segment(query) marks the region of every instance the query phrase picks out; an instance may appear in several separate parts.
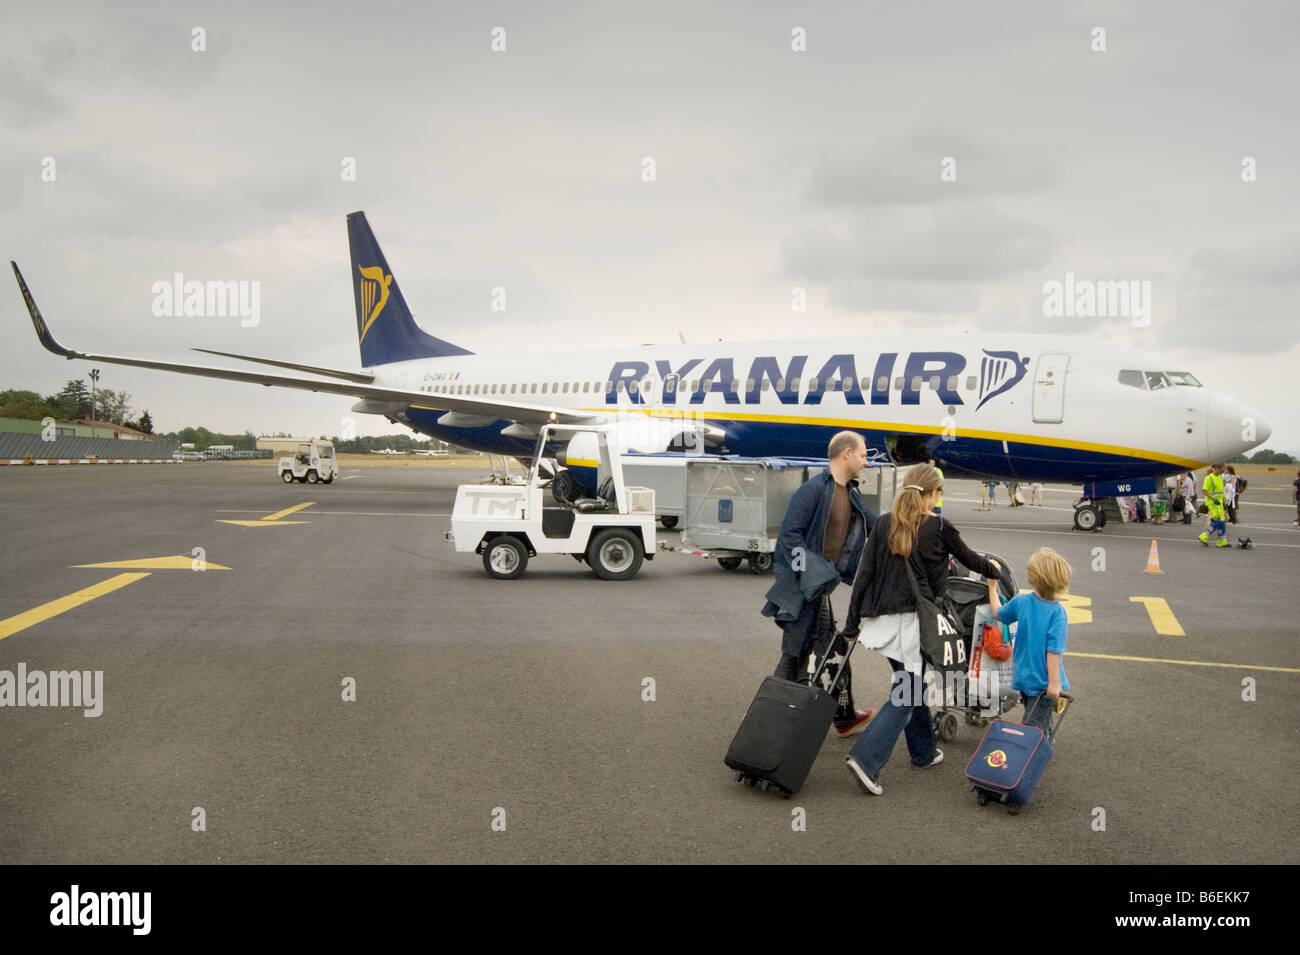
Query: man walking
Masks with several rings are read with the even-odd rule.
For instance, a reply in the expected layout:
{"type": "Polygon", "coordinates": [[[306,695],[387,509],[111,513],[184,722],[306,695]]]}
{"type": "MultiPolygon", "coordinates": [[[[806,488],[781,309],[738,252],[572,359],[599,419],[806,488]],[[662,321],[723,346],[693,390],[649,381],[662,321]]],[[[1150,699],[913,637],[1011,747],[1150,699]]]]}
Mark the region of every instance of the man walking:
{"type": "MultiPolygon", "coordinates": [[[[774,559],[776,581],[768,592],[762,615],[773,617],[782,630],[781,655],[775,675],[788,680],[798,679],[801,669],[815,669],[815,660],[807,658],[818,637],[826,638],[827,655],[841,651],[841,640],[835,638],[828,596],[839,582],[852,584],[862,550],[876,518],[859,496],[855,477],[868,461],[864,439],[857,432],[843,431],[833,435],[828,447],[829,468],[806,482],[793,495],[781,527],[774,559]]],[[[873,711],[859,711],[852,705],[851,675],[846,661],[834,727],[840,739],[862,732],[873,711]]],[[[828,665],[823,676],[829,686],[837,673],[828,665]]]]}

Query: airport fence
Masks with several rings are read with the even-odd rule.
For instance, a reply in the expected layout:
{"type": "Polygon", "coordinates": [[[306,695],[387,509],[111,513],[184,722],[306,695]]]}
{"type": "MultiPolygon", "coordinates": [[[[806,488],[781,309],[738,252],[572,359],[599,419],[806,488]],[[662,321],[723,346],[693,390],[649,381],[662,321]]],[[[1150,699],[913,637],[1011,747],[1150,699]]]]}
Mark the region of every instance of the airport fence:
{"type": "Polygon", "coordinates": [[[34,460],[57,459],[80,459],[97,458],[103,460],[170,460],[179,442],[79,437],[60,437],[52,441],[46,441],[38,434],[1,433],[0,438],[0,460],[23,460],[29,453],[34,460]]]}

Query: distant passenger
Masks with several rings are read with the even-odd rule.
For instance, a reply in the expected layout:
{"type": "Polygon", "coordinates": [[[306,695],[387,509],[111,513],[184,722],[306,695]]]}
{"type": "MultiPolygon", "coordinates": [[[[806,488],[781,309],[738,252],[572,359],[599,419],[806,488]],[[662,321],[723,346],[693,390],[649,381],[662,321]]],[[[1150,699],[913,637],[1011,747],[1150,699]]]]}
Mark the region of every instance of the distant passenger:
{"type": "Polygon", "coordinates": [[[1240,507],[1242,496],[1246,490],[1248,481],[1244,476],[1236,474],[1233,468],[1230,465],[1227,470],[1233,475],[1235,488],[1234,489],[1235,503],[1231,518],[1232,523],[1237,523],[1237,512],[1240,507]]]}
{"type": "Polygon", "coordinates": [[[1223,476],[1224,482],[1224,509],[1228,522],[1237,524],[1237,500],[1238,492],[1237,483],[1238,479],[1233,466],[1227,465],[1223,476]]]}
{"type": "Polygon", "coordinates": [[[1300,528],[1300,469],[1297,472],[1297,479],[1293,481],[1293,502],[1297,508],[1297,520],[1292,524],[1300,528]]]}
{"type": "Polygon", "coordinates": [[[1182,478],[1180,487],[1183,503],[1183,524],[1192,524],[1192,517],[1196,512],[1196,494],[1194,478],[1192,472],[1186,472],[1182,478]]]}
{"type": "MultiPolygon", "coordinates": [[[[867,451],[862,435],[844,430],[832,436],[827,452],[829,468],[803,484],[793,495],[780,529],[774,560],[776,581],[767,593],[762,615],[773,617],[782,628],[781,657],[774,675],[792,681],[816,667],[811,654],[816,642],[824,643],[826,655],[848,647],[833,631],[829,594],[841,582],[851,585],[864,544],[876,520],[858,493],[855,477],[867,464],[867,451]]],[[[846,662],[833,727],[839,738],[847,738],[861,732],[874,711],[860,711],[854,706],[851,687],[851,672],[846,662]]],[[[834,681],[838,671],[828,666],[824,677],[834,681]]]]}

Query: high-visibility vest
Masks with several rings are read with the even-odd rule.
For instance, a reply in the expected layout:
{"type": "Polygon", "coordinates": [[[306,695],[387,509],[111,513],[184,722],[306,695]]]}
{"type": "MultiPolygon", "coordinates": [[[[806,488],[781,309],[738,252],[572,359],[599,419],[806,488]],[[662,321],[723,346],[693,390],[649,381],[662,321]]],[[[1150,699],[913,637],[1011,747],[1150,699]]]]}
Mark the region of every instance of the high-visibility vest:
{"type": "Polygon", "coordinates": [[[1224,491],[1224,482],[1222,476],[1211,473],[1206,476],[1203,487],[1207,498],[1207,502],[1212,502],[1218,504],[1222,504],[1224,491]]]}

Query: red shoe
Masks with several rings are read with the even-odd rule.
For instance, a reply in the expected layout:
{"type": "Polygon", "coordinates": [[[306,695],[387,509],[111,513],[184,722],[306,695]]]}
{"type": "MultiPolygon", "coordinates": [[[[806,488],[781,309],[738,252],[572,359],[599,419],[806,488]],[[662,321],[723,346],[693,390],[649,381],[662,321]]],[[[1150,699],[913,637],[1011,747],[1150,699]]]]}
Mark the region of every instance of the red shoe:
{"type": "Polygon", "coordinates": [[[845,724],[833,724],[833,731],[838,739],[848,739],[861,733],[876,713],[873,709],[857,710],[855,717],[852,722],[845,724]]]}

